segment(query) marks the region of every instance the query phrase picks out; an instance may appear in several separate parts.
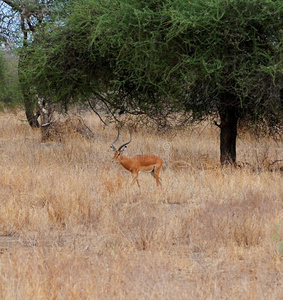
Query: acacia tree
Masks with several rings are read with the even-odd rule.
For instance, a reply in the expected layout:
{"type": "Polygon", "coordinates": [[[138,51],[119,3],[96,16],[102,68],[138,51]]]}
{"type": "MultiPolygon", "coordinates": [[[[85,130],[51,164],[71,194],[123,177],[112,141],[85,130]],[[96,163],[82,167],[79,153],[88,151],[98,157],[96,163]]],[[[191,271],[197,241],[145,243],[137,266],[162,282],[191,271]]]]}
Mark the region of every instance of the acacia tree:
{"type": "Polygon", "coordinates": [[[26,56],[28,47],[33,43],[33,35],[36,31],[40,31],[46,22],[52,21],[52,14],[56,11],[56,7],[61,6],[66,1],[62,0],[15,0],[0,0],[0,35],[3,41],[7,46],[12,48],[15,47],[19,49],[21,46],[23,51],[19,52],[19,78],[21,90],[23,97],[26,115],[28,121],[31,127],[39,127],[38,118],[39,114],[35,112],[36,104],[31,95],[31,86],[26,85],[23,77],[22,68],[23,68],[22,63],[26,56]]]}
{"type": "Polygon", "coordinates": [[[210,112],[209,108],[217,109],[220,120],[220,163],[236,163],[236,142],[238,121],[242,120],[254,124],[265,124],[271,127],[275,128],[282,123],[282,101],[280,97],[280,88],[282,88],[283,68],[282,60],[283,24],[283,5],[282,1],[265,0],[261,1],[220,1],[197,1],[192,5],[183,1],[186,7],[172,10],[169,34],[172,44],[178,45],[178,54],[182,57],[177,72],[183,73],[191,79],[196,78],[189,91],[196,101],[200,101],[205,113],[210,112]],[[195,89],[201,85],[201,90],[195,89]]]}
{"type": "Polygon", "coordinates": [[[142,113],[152,116],[160,115],[165,118],[171,113],[179,112],[190,115],[193,119],[198,120],[206,116],[217,114],[221,123],[216,122],[220,129],[220,159],[222,164],[236,162],[236,142],[238,121],[242,120],[254,124],[264,124],[278,129],[282,124],[282,102],[280,98],[283,70],[282,48],[283,38],[283,3],[279,0],[246,1],[242,0],[197,0],[193,1],[177,0],[121,0],[113,1],[84,0],[80,1],[69,1],[64,21],[53,24],[45,31],[36,36],[25,66],[27,82],[50,95],[56,100],[95,97],[105,103],[109,109],[121,109],[129,112],[142,113]]]}

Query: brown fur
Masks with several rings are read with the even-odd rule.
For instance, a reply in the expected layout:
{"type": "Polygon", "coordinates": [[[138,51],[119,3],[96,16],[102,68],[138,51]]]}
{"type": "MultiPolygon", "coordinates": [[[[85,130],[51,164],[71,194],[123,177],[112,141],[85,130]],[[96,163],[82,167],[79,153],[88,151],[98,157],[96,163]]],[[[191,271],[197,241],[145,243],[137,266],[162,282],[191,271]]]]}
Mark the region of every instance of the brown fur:
{"type": "Polygon", "coordinates": [[[160,181],[159,174],[162,167],[163,162],[162,159],[154,155],[138,155],[130,158],[122,154],[123,151],[116,150],[114,154],[113,162],[119,162],[124,168],[132,173],[134,177],[132,183],[133,185],[136,181],[139,187],[140,187],[139,181],[138,180],[138,176],[140,172],[150,172],[150,174],[156,179],[156,183],[158,187],[160,185],[160,181]]]}

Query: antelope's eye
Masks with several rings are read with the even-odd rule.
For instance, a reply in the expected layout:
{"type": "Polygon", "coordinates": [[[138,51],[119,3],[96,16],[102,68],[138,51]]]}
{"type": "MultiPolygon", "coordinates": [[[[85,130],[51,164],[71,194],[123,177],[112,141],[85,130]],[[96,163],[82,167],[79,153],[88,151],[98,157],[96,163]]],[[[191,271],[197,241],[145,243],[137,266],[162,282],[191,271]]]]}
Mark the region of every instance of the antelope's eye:
{"type": "Polygon", "coordinates": [[[120,153],[118,153],[117,156],[118,157],[122,154],[120,153]]]}

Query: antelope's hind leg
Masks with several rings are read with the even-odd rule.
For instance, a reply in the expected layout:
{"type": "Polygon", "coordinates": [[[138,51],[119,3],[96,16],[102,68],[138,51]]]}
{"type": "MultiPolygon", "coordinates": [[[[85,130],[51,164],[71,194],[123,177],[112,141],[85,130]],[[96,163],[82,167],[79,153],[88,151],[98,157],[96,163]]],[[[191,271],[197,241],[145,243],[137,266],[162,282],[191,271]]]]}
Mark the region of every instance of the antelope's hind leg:
{"type": "Polygon", "coordinates": [[[161,169],[162,165],[155,167],[154,168],[150,174],[156,179],[156,182],[157,186],[161,185],[159,174],[161,169]]]}

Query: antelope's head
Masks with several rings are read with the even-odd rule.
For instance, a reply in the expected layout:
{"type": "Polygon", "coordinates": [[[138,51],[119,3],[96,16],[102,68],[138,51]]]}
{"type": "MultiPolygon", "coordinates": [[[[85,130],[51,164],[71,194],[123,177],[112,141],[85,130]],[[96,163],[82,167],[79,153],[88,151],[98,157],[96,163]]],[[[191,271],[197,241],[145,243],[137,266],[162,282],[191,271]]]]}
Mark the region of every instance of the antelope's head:
{"type": "Polygon", "coordinates": [[[126,149],[128,144],[131,142],[132,136],[130,131],[130,140],[127,142],[123,144],[117,149],[116,148],[114,145],[114,143],[116,143],[118,141],[119,137],[119,130],[116,138],[112,143],[110,147],[111,147],[114,152],[114,156],[112,160],[112,162],[120,162],[121,160],[121,156],[126,149]]]}

